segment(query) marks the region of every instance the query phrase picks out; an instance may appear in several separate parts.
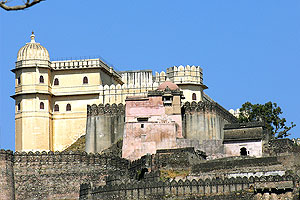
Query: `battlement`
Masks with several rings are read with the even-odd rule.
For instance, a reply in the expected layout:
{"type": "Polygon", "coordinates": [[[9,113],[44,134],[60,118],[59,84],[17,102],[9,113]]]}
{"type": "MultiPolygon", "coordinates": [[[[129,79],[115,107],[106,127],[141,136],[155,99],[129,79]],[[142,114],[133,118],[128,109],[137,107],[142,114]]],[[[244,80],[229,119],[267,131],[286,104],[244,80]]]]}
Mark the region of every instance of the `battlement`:
{"type": "Polygon", "coordinates": [[[217,103],[216,102],[200,101],[198,103],[194,101],[192,103],[188,102],[185,103],[183,107],[185,111],[185,114],[192,114],[196,112],[215,112],[217,113],[229,122],[232,123],[236,123],[238,122],[236,117],[234,116],[228,111],[217,103]]]}
{"type": "Polygon", "coordinates": [[[97,105],[95,104],[91,105],[87,105],[87,116],[96,116],[106,114],[124,114],[125,110],[125,105],[121,103],[118,104],[118,105],[114,103],[115,104],[105,104],[107,105],[101,104],[97,105]]]}
{"type": "Polygon", "coordinates": [[[0,152],[0,161],[3,160],[9,161],[13,161],[13,151],[9,150],[7,150],[1,149],[0,152]]]}
{"type": "MultiPolygon", "coordinates": [[[[230,194],[238,192],[248,192],[247,197],[254,197],[254,195],[260,195],[266,191],[272,191],[275,195],[277,190],[282,190],[283,193],[293,192],[294,189],[299,181],[299,176],[283,175],[285,176],[279,176],[245,177],[229,178],[219,179],[221,178],[190,180],[172,180],[171,182],[155,181],[138,181],[132,180],[126,183],[122,183],[118,185],[108,185],[96,187],[93,187],[89,184],[82,184],[80,190],[80,199],[88,199],[88,196],[92,196],[94,200],[95,198],[104,199],[108,199],[113,197],[117,197],[123,199],[127,198],[138,199],[160,197],[192,197],[195,195],[200,198],[204,196],[208,199],[227,199],[230,194]],[[220,195],[227,195],[223,197],[220,195]]],[[[245,199],[241,197],[232,199],[245,199]]]]}
{"type": "Polygon", "coordinates": [[[1,149],[0,152],[0,160],[6,159],[4,160],[12,161],[15,163],[39,163],[41,164],[46,163],[50,164],[51,163],[78,163],[97,164],[101,164],[105,165],[109,163],[111,166],[115,166],[120,167],[126,169],[129,164],[128,160],[121,158],[117,156],[109,156],[102,154],[95,153],[95,154],[91,153],[81,152],[78,151],[74,152],[54,152],[50,151],[46,152],[47,151],[39,152],[40,151],[32,152],[17,152],[13,153],[13,152],[9,150],[5,150],[1,149]]]}

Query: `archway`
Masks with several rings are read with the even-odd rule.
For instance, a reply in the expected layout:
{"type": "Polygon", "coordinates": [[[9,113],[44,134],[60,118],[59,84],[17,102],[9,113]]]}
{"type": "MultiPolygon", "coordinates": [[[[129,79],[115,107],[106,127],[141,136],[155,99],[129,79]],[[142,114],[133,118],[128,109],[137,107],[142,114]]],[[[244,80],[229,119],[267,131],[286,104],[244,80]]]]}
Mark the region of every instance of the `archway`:
{"type": "Polygon", "coordinates": [[[243,146],[240,150],[240,155],[243,156],[247,156],[247,149],[244,147],[243,146]]]}

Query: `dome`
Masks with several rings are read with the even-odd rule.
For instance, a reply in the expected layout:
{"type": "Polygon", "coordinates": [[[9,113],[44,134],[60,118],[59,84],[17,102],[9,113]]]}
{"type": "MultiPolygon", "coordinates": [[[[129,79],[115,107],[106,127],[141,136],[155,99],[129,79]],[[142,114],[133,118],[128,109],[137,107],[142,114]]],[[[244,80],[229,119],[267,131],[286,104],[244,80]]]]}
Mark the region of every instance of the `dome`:
{"type": "Polygon", "coordinates": [[[164,90],[168,87],[170,90],[176,90],[180,88],[175,84],[170,81],[171,80],[166,80],[165,82],[160,85],[159,86],[157,89],[158,90],[164,90]]]}
{"type": "Polygon", "coordinates": [[[18,52],[17,59],[17,61],[26,60],[36,59],[39,60],[50,60],[48,51],[47,50],[47,49],[38,43],[35,42],[35,36],[33,32],[32,33],[31,38],[31,42],[30,43],[26,43],[26,45],[21,48],[18,52]]]}

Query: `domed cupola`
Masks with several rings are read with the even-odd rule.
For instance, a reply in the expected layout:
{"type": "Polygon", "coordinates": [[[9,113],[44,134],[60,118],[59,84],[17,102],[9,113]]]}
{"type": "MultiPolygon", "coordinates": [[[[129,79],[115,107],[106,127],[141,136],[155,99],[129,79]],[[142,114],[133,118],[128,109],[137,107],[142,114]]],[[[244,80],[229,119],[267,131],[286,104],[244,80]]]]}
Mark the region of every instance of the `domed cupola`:
{"type": "Polygon", "coordinates": [[[35,42],[35,36],[33,31],[31,37],[31,41],[30,43],[26,43],[26,45],[21,48],[18,52],[17,59],[17,61],[28,60],[45,60],[50,61],[49,53],[48,53],[47,49],[38,43],[35,42]]]}
{"type": "Polygon", "coordinates": [[[176,90],[180,88],[175,84],[170,81],[170,79],[168,79],[160,85],[158,86],[157,90],[159,90],[163,91],[167,88],[169,88],[171,90],[176,90]]]}

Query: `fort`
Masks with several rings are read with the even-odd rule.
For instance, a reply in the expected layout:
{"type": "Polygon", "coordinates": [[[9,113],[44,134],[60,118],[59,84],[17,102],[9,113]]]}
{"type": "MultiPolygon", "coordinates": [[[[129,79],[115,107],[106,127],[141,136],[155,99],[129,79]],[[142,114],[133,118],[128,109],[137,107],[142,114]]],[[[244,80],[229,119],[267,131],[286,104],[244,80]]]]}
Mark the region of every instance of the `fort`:
{"type": "Polygon", "coordinates": [[[198,66],[172,66],[164,72],[152,74],[152,70],[124,71],[118,72],[100,59],[93,59],[58,61],[52,61],[46,48],[35,42],[35,35],[32,33],[30,42],[19,50],[15,69],[12,70],[16,80],[15,94],[11,96],[15,100],[16,152],[0,150],[0,199],[10,200],[41,199],[120,199],[204,199],[210,200],[219,199],[299,199],[300,167],[300,148],[296,140],[272,138],[263,122],[239,123],[236,117],[208,96],[204,91],[207,87],[203,82],[203,69],[198,66]]]}

